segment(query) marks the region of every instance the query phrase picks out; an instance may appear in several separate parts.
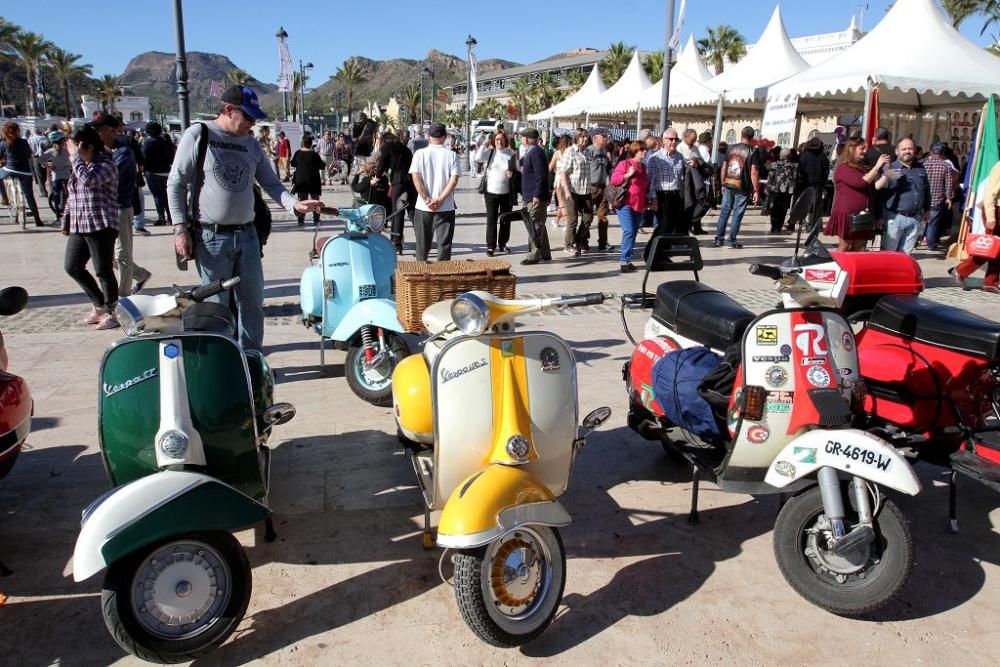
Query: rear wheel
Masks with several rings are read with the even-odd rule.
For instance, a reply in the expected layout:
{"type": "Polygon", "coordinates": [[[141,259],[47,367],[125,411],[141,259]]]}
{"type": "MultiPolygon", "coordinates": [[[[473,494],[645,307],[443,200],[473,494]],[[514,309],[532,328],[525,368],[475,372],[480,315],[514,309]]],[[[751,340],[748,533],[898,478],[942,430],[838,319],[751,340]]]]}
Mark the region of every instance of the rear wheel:
{"type": "Polygon", "coordinates": [[[241,545],[229,532],[213,531],[175,536],[140,550],[112,564],[106,573],[102,594],[102,610],[106,625],[116,643],[131,654],[149,662],[170,663],[190,661],[213,650],[230,636],[245,614],[252,590],[251,569],[241,545]]]}
{"type": "MultiPolygon", "coordinates": [[[[397,364],[409,354],[408,344],[399,334],[383,329],[383,336],[388,349],[380,362],[369,368],[366,364],[366,355],[363,347],[353,344],[348,348],[345,364],[345,373],[349,386],[356,395],[367,402],[380,406],[388,406],[392,404],[392,395],[391,378],[397,364]]],[[[379,343],[375,341],[372,351],[377,358],[380,351],[379,343]]]]}
{"type": "MultiPolygon", "coordinates": [[[[782,574],[795,591],[812,603],[837,615],[852,616],[873,611],[885,605],[901,590],[908,578],[913,565],[913,545],[908,523],[896,505],[887,499],[882,499],[880,511],[874,518],[875,540],[840,556],[827,547],[831,525],[825,515],[820,490],[817,486],[787,501],[778,516],[773,535],[775,556],[782,574]]],[[[848,532],[856,526],[857,517],[847,504],[847,526],[848,532]]]]}
{"type": "Polygon", "coordinates": [[[462,617],[472,631],[484,641],[498,647],[517,647],[538,637],[552,621],[560,603],[565,585],[565,555],[561,539],[556,529],[543,526],[521,527],[480,549],[457,553],[453,558],[455,595],[462,617]]]}

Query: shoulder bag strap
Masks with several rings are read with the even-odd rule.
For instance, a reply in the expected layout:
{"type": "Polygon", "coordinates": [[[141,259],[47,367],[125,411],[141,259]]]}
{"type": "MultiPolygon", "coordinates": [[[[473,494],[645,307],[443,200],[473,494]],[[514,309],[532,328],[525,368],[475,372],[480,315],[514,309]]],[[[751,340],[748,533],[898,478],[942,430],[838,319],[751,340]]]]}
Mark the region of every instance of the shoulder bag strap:
{"type": "Polygon", "coordinates": [[[196,154],[196,169],[194,181],[192,185],[191,194],[192,199],[189,216],[193,224],[197,224],[200,217],[199,204],[200,192],[205,178],[204,167],[207,151],[209,132],[205,123],[199,122],[198,125],[201,126],[201,132],[198,139],[196,154]]]}

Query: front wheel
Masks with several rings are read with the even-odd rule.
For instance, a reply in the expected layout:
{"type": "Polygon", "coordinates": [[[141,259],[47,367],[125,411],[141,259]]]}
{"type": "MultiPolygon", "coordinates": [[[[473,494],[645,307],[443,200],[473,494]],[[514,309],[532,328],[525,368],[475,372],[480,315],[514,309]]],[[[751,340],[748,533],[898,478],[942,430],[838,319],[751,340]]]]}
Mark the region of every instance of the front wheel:
{"type": "Polygon", "coordinates": [[[522,527],[479,549],[457,553],[453,558],[455,595],[461,615],[468,626],[480,639],[494,646],[505,648],[522,645],[538,637],[552,621],[560,603],[565,585],[565,552],[557,529],[541,526],[522,527]]]}
{"type": "Polygon", "coordinates": [[[102,610],[106,625],[114,640],[126,651],[146,661],[164,663],[186,662],[208,653],[227,639],[236,628],[246,612],[252,590],[251,569],[241,545],[229,532],[214,531],[175,536],[142,549],[116,562],[109,567],[104,580],[102,595],[102,610]]]}
{"type": "MultiPolygon", "coordinates": [[[[826,547],[831,525],[825,515],[820,490],[817,486],[787,501],[778,516],[773,535],[775,556],[782,574],[793,589],[808,601],[834,614],[852,616],[873,611],[885,605],[901,590],[908,578],[913,565],[913,545],[908,523],[896,505],[887,499],[882,499],[880,510],[874,518],[875,541],[846,554],[838,555],[826,547]]],[[[858,518],[847,505],[847,531],[855,527],[858,518]]]]}
{"type": "MultiPolygon", "coordinates": [[[[392,395],[391,378],[396,366],[409,352],[408,345],[402,337],[388,330],[384,330],[384,338],[387,349],[379,362],[370,367],[366,365],[366,355],[363,347],[353,344],[348,348],[345,364],[345,373],[349,386],[356,395],[363,400],[377,406],[388,406],[392,404],[392,395]]],[[[380,352],[380,344],[376,341],[372,351],[377,359],[380,352]]]]}

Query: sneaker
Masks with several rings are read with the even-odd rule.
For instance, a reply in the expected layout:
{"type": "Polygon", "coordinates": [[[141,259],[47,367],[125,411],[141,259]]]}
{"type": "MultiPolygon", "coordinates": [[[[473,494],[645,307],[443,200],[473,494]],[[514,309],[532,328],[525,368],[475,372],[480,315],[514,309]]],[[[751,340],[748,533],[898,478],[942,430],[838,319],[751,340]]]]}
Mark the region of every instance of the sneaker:
{"type": "Polygon", "coordinates": [[[539,263],[539,259],[533,259],[528,258],[521,260],[520,264],[525,265],[534,265],[539,263]]]}
{"type": "Polygon", "coordinates": [[[713,243],[713,247],[718,248],[723,246],[723,241],[720,239],[715,239],[713,243]]]}
{"type": "Polygon", "coordinates": [[[148,273],[145,278],[140,280],[136,280],[132,290],[132,294],[139,294],[146,284],[151,277],[151,273],[148,273]]]}
{"type": "Polygon", "coordinates": [[[572,245],[568,245],[564,247],[564,252],[566,255],[573,256],[579,255],[579,251],[572,245]]]}
{"type": "Polygon", "coordinates": [[[95,327],[98,330],[106,330],[113,329],[118,327],[118,322],[112,313],[105,313],[95,327]]]}
{"type": "Polygon", "coordinates": [[[486,255],[489,257],[493,257],[495,253],[495,251],[491,249],[489,249],[486,251],[486,255]]]}
{"type": "Polygon", "coordinates": [[[957,285],[961,287],[965,290],[970,290],[969,286],[965,283],[965,278],[956,272],[955,267],[953,267],[948,269],[948,273],[953,279],[957,285]]]}
{"type": "Polygon", "coordinates": [[[636,268],[632,263],[620,264],[620,273],[631,273],[636,271],[636,268]]]}
{"type": "Polygon", "coordinates": [[[599,252],[608,252],[608,253],[616,251],[616,246],[609,244],[605,245],[599,245],[598,248],[599,252]]]}
{"type": "Polygon", "coordinates": [[[743,247],[742,243],[736,242],[732,242],[727,244],[728,249],[742,249],[743,247]]]}
{"type": "Polygon", "coordinates": [[[158,219],[153,224],[153,226],[164,226],[168,225],[166,220],[158,219]]]}
{"type": "Polygon", "coordinates": [[[151,232],[144,227],[142,228],[135,228],[134,230],[134,234],[136,235],[147,236],[151,236],[151,232]]]}
{"type": "Polygon", "coordinates": [[[103,317],[107,315],[108,311],[104,308],[98,308],[94,307],[86,317],[80,322],[89,325],[95,325],[99,323],[103,317]]]}
{"type": "Polygon", "coordinates": [[[505,246],[501,246],[498,250],[498,252],[506,254],[511,254],[512,252],[509,247],[505,246]]]}

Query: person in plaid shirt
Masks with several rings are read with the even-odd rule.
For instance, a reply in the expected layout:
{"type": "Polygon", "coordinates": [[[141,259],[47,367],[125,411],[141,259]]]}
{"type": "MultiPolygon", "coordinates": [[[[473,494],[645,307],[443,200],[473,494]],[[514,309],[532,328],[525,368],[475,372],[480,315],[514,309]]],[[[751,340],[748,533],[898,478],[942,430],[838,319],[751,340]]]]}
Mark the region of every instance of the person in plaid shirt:
{"type": "Polygon", "coordinates": [[[591,173],[588,158],[584,151],[589,143],[589,131],[580,127],[575,133],[574,144],[564,151],[558,162],[557,173],[563,191],[569,195],[564,203],[566,211],[566,222],[564,236],[566,255],[579,255],[588,250],[589,230],[593,216],[591,197],[591,173]]]}
{"type": "Polygon", "coordinates": [[[118,170],[96,130],[88,125],[74,133],[67,146],[71,159],[72,171],[67,190],[67,201],[62,224],[62,233],[68,236],[64,264],[66,273],[78,283],[93,304],[92,310],[83,321],[100,329],[110,329],[118,326],[112,310],[120,295],[114,271],[115,243],[118,234],[119,214],[117,199],[118,170]],[[86,269],[87,262],[92,260],[97,279],[86,269]]]}
{"type": "Polygon", "coordinates": [[[930,188],[930,220],[926,230],[926,242],[929,250],[945,250],[940,244],[940,237],[948,231],[955,187],[955,177],[956,171],[951,163],[943,157],[944,147],[942,143],[934,143],[931,147],[929,157],[923,162],[930,188]]]}

